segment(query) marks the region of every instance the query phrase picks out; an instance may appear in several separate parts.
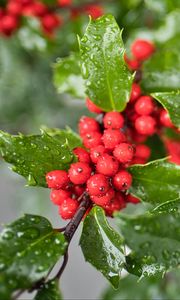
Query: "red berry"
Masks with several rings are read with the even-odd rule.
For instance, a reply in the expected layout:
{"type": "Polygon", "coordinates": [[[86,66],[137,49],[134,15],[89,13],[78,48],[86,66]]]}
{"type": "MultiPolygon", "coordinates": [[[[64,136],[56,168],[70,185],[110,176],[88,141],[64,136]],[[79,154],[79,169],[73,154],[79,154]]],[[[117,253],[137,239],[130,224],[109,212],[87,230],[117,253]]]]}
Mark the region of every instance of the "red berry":
{"type": "Polygon", "coordinates": [[[99,157],[103,155],[105,152],[106,154],[106,150],[104,146],[103,145],[99,145],[95,147],[92,147],[90,150],[90,157],[93,163],[97,163],[99,157]]]}
{"type": "Polygon", "coordinates": [[[88,15],[89,15],[94,19],[98,18],[104,14],[103,7],[99,5],[87,4],[84,8],[84,12],[88,15]]]}
{"type": "Polygon", "coordinates": [[[103,111],[97,106],[88,98],[86,98],[86,105],[89,111],[95,113],[99,114],[100,113],[103,111]]]}
{"type": "Polygon", "coordinates": [[[56,205],[61,205],[63,202],[65,200],[71,196],[71,193],[68,191],[62,189],[56,190],[57,189],[52,189],[50,194],[50,198],[52,202],[56,205]]]}
{"type": "Polygon", "coordinates": [[[139,164],[144,164],[148,161],[146,159],[139,157],[134,157],[130,164],[130,165],[139,164]]]}
{"type": "Polygon", "coordinates": [[[117,172],[119,168],[119,164],[118,160],[114,157],[108,154],[104,154],[98,159],[96,167],[97,172],[103,174],[107,176],[114,176],[117,172]]]}
{"type": "Polygon", "coordinates": [[[62,219],[66,220],[67,219],[71,219],[73,217],[77,210],[79,205],[78,201],[71,198],[67,198],[67,199],[63,201],[63,202],[59,207],[59,213],[62,218],[62,219]]]}
{"type": "Polygon", "coordinates": [[[127,55],[124,56],[125,60],[125,61],[129,69],[134,71],[140,68],[140,66],[141,66],[139,61],[135,59],[129,59],[127,56],[127,55]]]}
{"type": "Polygon", "coordinates": [[[48,13],[48,9],[46,5],[41,2],[35,2],[33,3],[32,4],[32,9],[33,15],[40,17],[41,17],[46,14],[48,13]]]}
{"type": "Polygon", "coordinates": [[[104,130],[104,133],[102,138],[104,145],[106,149],[113,150],[118,144],[126,141],[126,137],[124,133],[117,129],[106,129],[108,130],[104,130]]]}
{"type": "Polygon", "coordinates": [[[143,144],[138,144],[140,145],[136,145],[136,151],[135,155],[138,157],[142,158],[146,160],[148,160],[148,158],[149,158],[151,154],[151,150],[149,146],[148,148],[148,146],[143,144]]]}
{"type": "Polygon", "coordinates": [[[109,182],[106,176],[102,174],[95,174],[88,179],[87,184],[87,189],[90,195],[93,196],[102,196],[106,194],[110,187],[109,184],[109,182]]]}
{"type": "Polygon", "coordinates": [[[72,2],[72,0],[59,0],[57,1],[59,6],[63,7],[70,6],[72,2]]]}
{"type": "Polygon", "coordinates": [[[130,101],[133,102],[138,98],[139,98],[141,94],[141,90],[140,86],[136,83],[134,83],[133,82],[132,87],[130,98],[130,101]]]}
{"type": "Polygon", "coordinates": [[[155,127],[156,123],[155,119],[153,117],[149,116],[141,116],[137,118],[135,122],[135,127],[138,132],[139,133],[143,135],[153,135],[155,133],[156,129],[155,127]]]}
{"type": "Polygon", "coordinates": [[[149,41],[145,40],[138,39],[132,44],[131,49],[131,50],[135,58],[139,60],[145,60],[149,58],[153,53],[155,51],[155,47],[153,43],[149,41]]]}
{"type": "Polygon", "coordinates": [[[90,132],[82,136],[83,143],[86,148],[90,148],[95,147],[102,144],[102,135],[101,133],[97,131],[92,131],[94,132],[90,132]]]}
{"type": "Polygon", "coordinates": [[[16,16],[20,16],[21,15],[22,7],[21,3],[19,3],[15,1],[12,0],[8,2],[7,5],[6,9],[7,9],[8,14],[16,16]]]}
{"type": "Polygon", "coordinates": [[[84,149],[80,147],[78,147],[73,150],[74,153],[77,157],[79,162],[81,162],[89,164],[90,162],[90,156],[88,152],[84,149]]]}
{"type": "Polygon", "coordinates": [[[62,25],[62,20],[59,15],[54,14],[52,13],[48,13],[43,16],[41,20],[43,29],[48,31],[52,31],[53,30],[61,25],[62,25]]]}
{"type": "Polygon", "coordinates": [[[91,170],[90,166],[86,163],[78,162],[71,164],[71,166],[68,172],[69,173],[69,177],[72,183],[73,182],[75,184],[82,184],[86,183],[86,182],[91,175],[91,170]]]}
{"type": "Polygon", "coordinates": [[[104,126],[105,128],[118,129],[122,128],[124,124],[124,117],[118,112],[110,112],[106,113],[103,120],[104,126]]]}
{"type": "Polygon", "coordinates": [[[129,189],[132,183],[132,178],[131,174],[126,171],[127,170],[121,170],[123,171],[119,171],[114,177],[113,179],[113,183],[114,187],[118,190],[121,191],[129,189]]]}
{"type": "Polygon", "coordinates": [[[100,129],[99,123],[93,118],[84,116],[82,117],[81,118],[79,122],[79,131],[81,136],[87,133],[95,131],[99,131],[100,129]]]}
{"type": "Polygon", "coordinates": [[[173,126],[173,125],[170,118],[168,113],[167,110],[163,109],[162,109],[160,113],[160,120],[163,126],[172,128],[173,126]]]}
{"type": "Polygon", "coordinates": [[[116,211],[118,211],[126,207],[126,203],[124,197],[121,193],[116,193],[114,198],[104,207],[107,217],[108,216],[112,217],[113,213],[116,211]]]}
{"type": "Polygon", "coordinates": [[[132,195],[130,194],[128,194],[125,199],[127,201],[125,202],[129,202],[135,204],[141,203],[140,202],[140,200],[132,195]]]}
{"type": "Polygon", "coordinates": [[[1,30],[4,34],[8,36],[12,34],[17,28],[18,26],[18,22],[19,24],[17,17],[12,15],[6,15],[2,17],[1,22],[1,30]]]}
{"type": "Polygon", "coordinates": [[[148,115],[152,113],[154,109],[154,104],[152,98],[153,97],[147,96],[142,96],[136,101],[135,106],[135,110],[138,114],[143,115],[148,115]]]}
{"type": "Polygon", "coordinates": [[[109,203],[111,199],[112,200],[113,199],[115,195],[115,192],[111,187],[104,196],[99,196],[101,197],[95,196],[91,196],[91,199],[95,204],[103,207],[109,203]]]}
{"type": "Polygon", "coordinates": [[[133,158],[135,150],[132,144],[126,143],[120,143],[120,144],[116,146],[113,152],[114,156],[118,159],[118,161],[122,163],[126,163],[130,162],[133,158]]]}
{"type": "Polygon", "coordinates": [[[80,185],[74,185],[72,191],[74,192],[72,193],[76,195],[75,196],[79,197],[85,192],[86,188],[84,186],[80,185]]]}
{"type": "Polygon", "coordinates": [[[53,170],[46,174],[46,181],[49,189],[50,188],[58,189],[65,188],[67,186],[70,180],[69,181],[68,173],[66,171],[62,170],[53,170]]]}
{"type": "Polygon", "coordinates": [[[168,155],[170,155],[169,161],[174,163],[180,165],[180,141],[177,141],[168,139],[168,140],[165,141],[166,151],[167,149],[168,155]]]}

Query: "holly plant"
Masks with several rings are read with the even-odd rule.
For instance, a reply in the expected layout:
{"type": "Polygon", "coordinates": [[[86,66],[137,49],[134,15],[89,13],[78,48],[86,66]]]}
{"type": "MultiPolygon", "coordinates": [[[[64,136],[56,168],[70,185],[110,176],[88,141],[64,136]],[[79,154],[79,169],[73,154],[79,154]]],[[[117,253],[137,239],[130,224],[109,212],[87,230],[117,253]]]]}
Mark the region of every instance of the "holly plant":
{"type": "MultiPolygon", "coordinates": [[[[62,275],[68,260],[68,249],[78,226],[82,226],[80,244],[85,260],[95,267],[111,284],[115,290],[120,286],[125,294],[125,286],[131,294],[136,288],[136,283],[140,277],[142,291],[147,300],[146,286],[151,284],[158,276],[163,283],[167,280],[168,272],[180,265],[180,148],[179,139],[180,113],[180,102],[179,59],[177,55],[180,46],[178,36],[170,37],[171,41],[159,41],[149,34],[149,38],[132,38],[125,49],[122,38],[122,32],[112,15],[105,15],[96,19],[91,19],[83,36],[78,37],[80,51],[63,58],[59,58],[54,66],[54,82],[59,93],[68,93],[77,98],[86,98],[86,104],[90,114],[81,117],[78,125],[79,135],[69,128],[63,129],[43,127],[39,135],[13,135],[0,131],[0,147],[2,158],[12,165],[12,170],[26,178],[28,186],[38,186],[50,189],[50,201],[58,208],[57,212],[63,220],[69,220],[63,228],[56,228],[43,216],[26,214],[5,227],[1,234],[0,247],[0,298],[4,300],[9,299],[16,299],[25,291],[36,291],[35,299],[61,299],[58,282],[62,275]],[[62,256],[64,260],[53,277],[51,271],[62,256]],[[114,219],[117,225],[115,229],[108,224],[110,218],[114,219]],[[121,280],[121,274],[123,270],[130,274],[127,278],[121,280]]],[[[116,299],[116,291],[112,291],[103,296],[107,299],[116,299]]],[[[126,297],[132,297],[126,290],[126,297]]]]}

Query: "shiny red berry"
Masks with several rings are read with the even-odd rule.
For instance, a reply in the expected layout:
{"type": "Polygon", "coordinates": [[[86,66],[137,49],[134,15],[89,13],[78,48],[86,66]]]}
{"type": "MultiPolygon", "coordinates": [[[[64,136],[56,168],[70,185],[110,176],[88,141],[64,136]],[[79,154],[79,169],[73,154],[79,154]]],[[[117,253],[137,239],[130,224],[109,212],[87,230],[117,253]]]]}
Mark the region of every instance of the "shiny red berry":
{"type": "Polygon", "coordinates": [[[118,211],[126,207],[126,203],[124,197],[121,193],[117,192],[119,193],[116,193],[114,198],[104,207],[107,217],[108,216],[112,217],[114,212],[118,211]]]}
{"type": "Polygon", "coordinates": [[[2,17],[1,22],[1,30],[4,34],[8,36],[12,34],[17,28],[19,24],[18,18],[16,16],[12,15],[6,15],[2,17]]]}
{"type": "Polygon", "coordinates": [[[152,97],[148,96],[142,96],[136,101],[135,106],[135,111],[140,115],[148,115],[152,113],[154,109],[154,105],[152,97]]]}
{"type": "Polygon", "coordinates": [[[6,9],[7,9],[8,14],[16,16],[20,16],[21,15],[22,7],[21,3],[19,3],[15,1],[12,0],[8,2],[7,5],[6,9]]]}
{"type": "Polygon", "coordinates": [[[170,118],[168,113],[167,110],[163,109],[160,111],[160,122],[161,122],[163,126],[171,128],[173,127],[173,125],[170,118]]]}
{"type": "Polygon", "coordinates": [[[49,188],[58,189],[65,188],[68,184],[70,182],[69,177],[67,172],[63,170],[53,170],[46,174],[46,180],[48,187],[49,188]]]}
{"type": "Polygon", "coordinates": [[[72,189],[73,194],[75,194],[75,196],[79,197],[85,192],[86,188],[84,186],[80,185],[74,185],[72,189]]]}
{"type": "Polygon", "coordinates": [[[124,124],[124,118],[121,113],[117,112],[109,112],[107,113],[106,113],[103,120],[104,126],[105,128],[118,129],[122,128],[124,124]]]}
{"type": "Polygon", "coordinates": [[[133,102],[140,97],[141,93],[141,89],[139,85],[137,83],[133,83],[132,86],[132,88],[130,97],[130,101],[133,102]]]}
{"type": "Polygon", "coordinates": [[[98,162],[97,160],[96,170],[98,173],[103,174],[107,176],[114,176],[117,172],[119,168],[119,164],[118,160],[114,157],[108,154],[103,154],[103,155],[99,157],[98,162]]]}
{"type": "Polygon", "coordinates": [[[127,202],[131,203],[136,204],[140,203],[140,200],[136,197],[132,196],[134,195],[128,194],[125,198],[126,202],[127,202]]]}
{"type": "Polygon", "coordinates": [[[71,192],[65,190],[59,189],[60,190],[52,189],[50,194],[50,198],[52,202],[56,205],[61,205],[63,202],[65,200],[71,196],[71,192]]]}
{"type": "Polygon", "coordinates": [[[104,134],[103,135],[102,140],[106,149],[111,150],[113,150],[118,144],[126,141],[126,137],[124,133],[121,131],[117,129],[106,129],[108,130],[104,130],[104,134]]]}
{"type": "Polygon", "coordinates": [[[104,14],[104,11],[102,6],[100,5],[92,4],[88,4],[83,8],[85,9],[83,9],[86,14],[91,16],[94,19],[98,18],[104,14]]]}
{"type": "Polygon", "coordinates": [[[128,143],[120,143],[120,144],[116,146],[113,152],[114,155],[120,163],[126,163],[130,162],[133,158],[135,150],[133,145],[128,143]]]}
{"type": "Polygon", "coordinates": [[[86,163],[78,162],[71,164],[71,166],[68,172],[69,173],[69,177],[72,183],[73,182],[75,184],[82,184],[86,183],[86,182],[91,175],[91,170],[90,166],[86,163]]]}
{"type": "Polygon", "coordinates": [[[74,199],[70,198],[69,198],[65,200],[64,200],[62,204],[59,207],[59,213],[62,219],[66,220],[67,219],[71,219],[73,217],[77,210],[79,205],[78,201],[74,199]]]}
{"type": "Polygon", "coordinates": [[[132,177],[130,173],[125,170],[123,170],[119,171],[114,177],[113,180],[113,184],[116,189],[120,191],[126,190],[129,189],[132,183],[132,177]]]}
{"type": "Polygon", "coordinates": [[[81,162],[89,164],[90,162],[90,156],[88,152],[84,149],[80,147],[78,147],[74,149],[73,152],[77,157],[79,162],[81,162]]]}
{"type": "Polygon", "coordinates": [[[103,145],[99,145],[95,147],[92,147],[90,150],[90,157],[93,163],[97,163],[99,157],[103,155],[107,151],[103,145]]]}
{"type": "Polygon", "coordinates": [[[111,187],[106,193],[104,196],[99,196],[101,197],[95,196],[91,196],[91,199],[95,204],[103,207],[109,203],[111,199],[112,200],[113,199],[115,195],[115,192],[111,187]]]}
{"type": "Polygon", "coordinates": [[[62,20],[59,15],[57,15],[52,13],[48,13],[44,15],[43,15],[41,19],[43,29],[48,31],[52,31],[53,30],[61,25],[62,25],[62,20]]]}
{"type": "Polygon", "coordinates": [[[57,2],[59,6],[64,7],[70,6],[72,2],[72,0],[58,0],[57,2]]]}
{"type": "Polygon", "coordinates": [[[101,133],[97,131],[92,131],[94,132],[90,132],[82,136],[83,143],[85,147],[91,149],[89,148],[95,147],[99,145],[102,145],[102,135],[101,133]]]}
{"type": "Polygon", "coordinates": [[[138,133],[142,134],[143,135],[152,135],[154,134],[156,130],[155,125],[156,127],[156,122],[154,118],[150,116],[141,116],[137,118],[135,122],[135,127],[138,133]]]}
{"type": "Polygon", "coordinates": [[[125,55],[125,61],[127,65],[130,70],[134,71],[139,69],[141,65],[139,61],[136,59],[131,59],[126,56],[128,55],[125,55]]]}
{"type": "Polygon", "coordinates": [[[100,129],[99,123],[93,118],[84,116],[82,117],[81,118],[79,122],[79,132],[81,136],[85,134],[90,132],[99,131],[100,129]]]}
{"type": "Polygon", "coordinates": [[[86,98],[86,105],[89,111],[94,113],[98,114],[102,112],[102,110],[97,106],[88,98],[86,98]]]}
{"type": "Polygon", "coordinates": [[[148,59],[153,53],[155,51],[155,47],[153,43],[149,41],[145,40],[138,39],[132,44],[131,49],[132,53],[136,59],[137,59],[141,61],[148,59]]]}
{"type": "Polygon", "coordinates": [[[91,196],[102,196],[106,194],[110,187],[109,184],[109,182],[106,176],[102,174],[95,174],[88,179],[87,184],[87,190],[91,196]]]}
{"type": "Polygon", "coordinates": [[[143,144],[138,144],[140,145],[136,145],[136,151],[135,156],[142,158],[146,160],[148,160],[151,154],[151,150],[149,146],[148,148],[148,146],[143,144]]]}
{"type": "Polygon", "coordinates": [[[36,17],[41,17],[48,13],[48,9],[46,5],[41,2],[35,2],[33,3],[32,4],[32,9],[33,15],[38,16],[36,17]]]}

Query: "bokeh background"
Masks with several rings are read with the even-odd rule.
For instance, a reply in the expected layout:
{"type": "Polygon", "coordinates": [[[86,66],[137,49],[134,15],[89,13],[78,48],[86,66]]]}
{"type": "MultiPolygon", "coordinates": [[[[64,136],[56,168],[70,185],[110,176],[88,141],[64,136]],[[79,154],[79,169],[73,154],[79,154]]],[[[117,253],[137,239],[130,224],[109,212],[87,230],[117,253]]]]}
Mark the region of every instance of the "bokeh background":
{"type": "MultiPolygon", "coordinates": [[[[36,19],[32,17],[28,17],[24,20],[23,26],[14,34],[10,37],[6,37],[0,36],[0,129],[15,134],[19,132],[28,133],[38,133],[41,126],[64,128],[67,124],[75,131],[79,117],[83,114],[87,114],[87,110],[85,106],[85,101],[72,98],[67,95],[59,95],[55,89],[53,82],[53,64],[58,57],[66,56],[72,51],[78,50],[77,34],[81,36],[88,21],[88,15],[83,14],[72,20],[68,19],[62,28],[58,29],[54,39],[50,39],[41,33],[40,25],[36,19]]],[[[144,37],[149,36],[165,24],[167,17],[171,15],[180,8],[180,4],[179,0],[143,0],[128,0],[110,1],[74,1],[77,6],[91,3],[102,6],[103,12],[114,14],[121,28],[124,28],[123,37],[128,49],[129,42],[135,37],[140,36],[144,37]]],[[[49,200],[49,191],[43,188],[25,187],[25,180],[16,174],[11,172],[6,163],[0,160],[0,189],[1,193],[0,202],[0,223],[7,223],[17,218],[24,213],[30,213],[39,214],[49,218],[52,223],[56,226],[60,226],[61,222],[56,210],[51,204],[49,200]]],[[[107,285],[105,279],[91,266],[85,262],[80,247],[78,246],[80,231],[79,229],[70,247],[70,258],[67,268],[62,277],[61,284],[62,291],[65,299],[101,299],[101,294],[107,285]]],[[[22,299],[32,299],[32,295],[26,295],[21,296],[22,299]]],[[[7,2],[0,0],[0,6],[7,2]]],[[[66,16],[66,12],[62,12],[66,16]]]]}

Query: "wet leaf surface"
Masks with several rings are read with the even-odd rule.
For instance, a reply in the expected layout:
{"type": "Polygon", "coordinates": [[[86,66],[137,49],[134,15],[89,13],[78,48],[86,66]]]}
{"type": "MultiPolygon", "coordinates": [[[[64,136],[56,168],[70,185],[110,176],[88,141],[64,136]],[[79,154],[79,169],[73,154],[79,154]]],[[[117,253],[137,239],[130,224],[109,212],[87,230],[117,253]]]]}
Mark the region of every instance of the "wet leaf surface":
{"type": "Polygon", "coordinates": [[[80,244],[86,261],[90,263],[104,275],[110,282],[116,289],[119,284],[119,278],[121,270],[123,266],[124,261],[123,246],[123,241],[121,236],[112,228],[108,225],[103,209],[97,206],[95,206],[90,213],[86,218],[84,222],[83,229],[80,241],[80,244]]]}
{"type": "Polygon", "coordinates": [[[61,256],[63,255],[67,247],[67,243],[63,234],[59,233],[53,229],[49,221],[43,217],[32,215],[25,215],[25,216],[17,220],[11,224],[5,227],[0,236],[0,299],[9,299],[11,293],[16,290],[30,288],[36,282],[46,277],[48,273],[61,256]]]}
{"type": "Polygon", "coordinates": [[[81,66],[83,78],[85,79],[86,93],[93,102],[105,111],[111,111],[113,110],[120,111],[124,110],[129,99],[133,77],[126,67],[124,60],[124,53],[125,51],[122,39],[122,34],[113,16],[109,15],[106,15],[96,20],[91,20],[84,35],[80,41],[81,66]]]}

